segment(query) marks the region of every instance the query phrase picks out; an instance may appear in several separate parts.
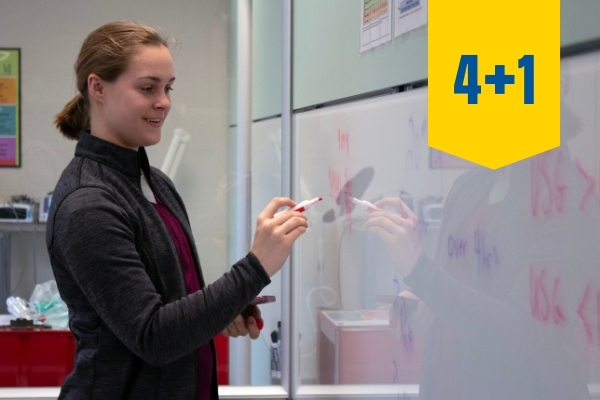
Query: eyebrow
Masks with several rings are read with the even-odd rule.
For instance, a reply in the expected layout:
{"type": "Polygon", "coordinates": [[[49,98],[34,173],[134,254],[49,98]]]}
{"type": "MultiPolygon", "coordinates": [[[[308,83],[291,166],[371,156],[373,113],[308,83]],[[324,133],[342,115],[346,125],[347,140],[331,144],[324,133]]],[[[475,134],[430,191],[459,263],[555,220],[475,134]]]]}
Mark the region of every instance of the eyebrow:
{"type": "MultiPolygon", "coordinates": [[[[152,76],[146,76],[138,78],[138,80],[149,79],[156,82],[160,82],[161,80],[160,78],[152,76]]],[[[174,81],[177,78],[173,77],[168,81],[170,83],[174,81]]]]}

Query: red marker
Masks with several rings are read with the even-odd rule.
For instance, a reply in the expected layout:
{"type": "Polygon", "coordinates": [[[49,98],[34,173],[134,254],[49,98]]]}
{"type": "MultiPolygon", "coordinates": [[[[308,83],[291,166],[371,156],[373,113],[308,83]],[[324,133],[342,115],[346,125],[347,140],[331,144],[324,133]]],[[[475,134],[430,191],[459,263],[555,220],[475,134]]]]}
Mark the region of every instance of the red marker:
{"type": "Polygon", "coordinates": [[[364,209],[369,212],[377,211],[381,210],[378,207],[371,203],[365,200],[355,199],[357,198],[352,198],[353,203],[358,205],[364,209]]]}
{"type": "Polygon", "coordinates": [[[250,305],[256,305],[261,304],[274,302],[276,301],[276,297],[272,295],[267,295],[265,296],[258,296],[253,299],[250,303],[250,305]]]}
{"type": "MultiPolygon", "coordinates": [[[[290,210],[294,211],[303,212],[307,210],[315,204],[321,201],[322,201],[322,197],[318,197],[311,200],[306,200],[299,203],[294,207],[290,210]]],[[[289,210],[288,208],[287,210],[281,211],[275,214],[274,216],[277,216],[283,212],[289,210]]]]}

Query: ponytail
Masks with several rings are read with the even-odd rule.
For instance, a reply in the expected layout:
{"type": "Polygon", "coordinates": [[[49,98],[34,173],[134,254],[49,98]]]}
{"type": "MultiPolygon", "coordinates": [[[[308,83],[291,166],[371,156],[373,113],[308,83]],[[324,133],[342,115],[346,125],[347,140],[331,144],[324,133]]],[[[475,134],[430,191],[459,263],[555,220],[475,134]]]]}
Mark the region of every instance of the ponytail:
{"type": "Polygon", "coordinates": [[[55,116],[55,120],[54,122],[59,131],[68,139],[77,140],[82,129],[83,130],[89,130],[89,120],[86,103],[84,98],[80,93],[64,106],[62,111],[55,116]]]}

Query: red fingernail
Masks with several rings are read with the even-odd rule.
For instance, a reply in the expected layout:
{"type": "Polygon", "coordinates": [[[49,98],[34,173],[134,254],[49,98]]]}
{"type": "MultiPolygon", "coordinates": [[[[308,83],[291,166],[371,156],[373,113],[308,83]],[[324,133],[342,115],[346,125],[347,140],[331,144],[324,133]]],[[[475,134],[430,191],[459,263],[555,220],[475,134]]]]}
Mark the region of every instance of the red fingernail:
{"type": "Polygon", "coordinates": [[[262,320],[256,320],[258,329],[261,330],[263,329],[264,323],[262,320]]]}

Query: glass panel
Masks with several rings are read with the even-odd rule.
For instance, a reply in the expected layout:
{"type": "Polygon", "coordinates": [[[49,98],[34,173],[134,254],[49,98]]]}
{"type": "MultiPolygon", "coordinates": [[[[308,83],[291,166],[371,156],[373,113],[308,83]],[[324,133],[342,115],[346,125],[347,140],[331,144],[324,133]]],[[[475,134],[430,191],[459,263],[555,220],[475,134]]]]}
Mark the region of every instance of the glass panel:
{"type": "MultiPolygon", "coordinates": [[[[278,116],[281,112],[281,47],[282,7],[281,2],[272,0],[257,0],[252,2],[252,41],[251,45],[252,59],[252,85],[252,123],[249,141],[250,159],[250,189],[248,193],[250,208],[249,226],[251,242],[254,235],[258,216],[273,198],[281,196],[281,120],[278,116]]],[[[259,306],[265,324],[258,339],[250,342],[248,353],[236,338],[230,341],[233,350],[232,357],[235,361],[232,365],[232,384],[237,385],[243,374],[241,369],[248,370],[249,382],[252,386],[281,385],[280,368],[273,370],[271,360],[273,348],[278,346],[280,339],[280,325],[282,317],[281,273],[271,277],[271,284],[266,287],[260,295],[274,295],[277,301],[259,306]]],[[[234,171],[239,162],[236,158],[236,138],[238,134],[238,92],[230,89],[230,98],[229,119],[231,126],[231,170],[234,171]]],[[[237,29],[244,25],[238,23],[238,15],[232,15],[230,26],[229,74],[232,87],[236,87],[238,62],[235,50],[237,46],[237,29]]],[[[240,219],[247,217],[232,214],[230,228],[233,234],[240,219]]],[[[230,198],[235,199],[239,190],[239,186],[233,182],[230,198]]],[[[231,10],[236,13],[238,1],[233,1],[231,10]]],[[[234,180],[240,178],[233,174],[234,180]]]]}
{"type": "MultiPolygon", "coordinates": [[[[281,196],[281,121],[281,115],[282,35],[282,2],[278,0],[252,0],[252,117],[254,121],[251,130],[251,183],[250,194],[251,214],[250,225],[252,238],[254,234],[258,216],[273,198],[281,196]]],[[[281,385],[281,366],[276,362],[271,364],[271,357],[280,358],[272,354],[282,341],[280,336],[282,319],[282,309],[283,305],[281,272],[271,278],[271,284],[266,287],[260,295],[273,295],[277,298],[275,303],[264,304],[259,307],[265,323],[260,339],[251,342],[251,385],[281,385]]]]}
{"type": "Polygon", "coordinates": [[[562,398],[585,399],[598,392],[599,370],[597,317],[600,282],[599,256],[600,210],[596,185],[600,155],[597,143],[600,131],[597,125],[600,52],[562,60],[562,146],[496,171],[478,167],[427,147],[427,88],[423,88],[295,114],[295,134],[298,147],[297,192],[302,199],[322,196],[324,200],[306,212],[311,227],[297,245],[294,261],[297,288],[299,353],[298,397],[409,398],[437,399],[562,398]]]}
{"type": "MultiPolygon", "coordinates": [[[[390,329],[388,310],[399,292],[409,289],[393,266],[394,259],[380,238],[363,226],[370,210],[352,202],[353,198],[374,203],[383,199],[390,202],[389,206],[379,205],[391,216],[398,216],[391,204],[402,199],[412,209],[418,210],[426,205],[442,205],[442,197],[446,197],[451,184],[465,169],[429,169],[427,138],[426,89],[412,91],[295,114],[295,135],[298,139],[300,198],[323,197],[323,201],[307,211],[310,227],[298,246],[294,266],[300,277],[299,285],[300,341],[300,385],[385,385],[384,394],[396,393],[393,385],[418,383],[423,340],[419,332],[405,333],[405,325],[396,330],[390,329]]],[[[439,225],[438,215],[422,233],[427,249],[435,249],[439,225]]],[[[339,393],[351,394],[355,390],[338,387],[339,393]]],[[[372,393],[382,389],[372,388],[372,393]]]]}
{"type": "MultiPolygon", "coordinates": [[[[281,196],[281,118],[274,118],[253,123],[251,144],[252,154],[251,168],[252,172],[251,199],[252,238],[255,231],[255,222],[266,205],[275,197],[281,196]]],[[[274,295],[277,299],[275,303],[264,304],[260,306],[262,316],[265,323],[259,339],[252,342],[251,355],[252,359],[251,368],[251,379],[252,385],[260,385],[281,384],[281,368],[274,368],[270,361],[271,351],[275,342],[278,347],[280,343],[272,341],[276,336],[279,340],[280,324],[282,320],[282,287],[281,272],[271,277],[271,284],[264,288],[260,295],[274,295]],[[272,337],[273,332],[277,333],[272,337]]]]}

